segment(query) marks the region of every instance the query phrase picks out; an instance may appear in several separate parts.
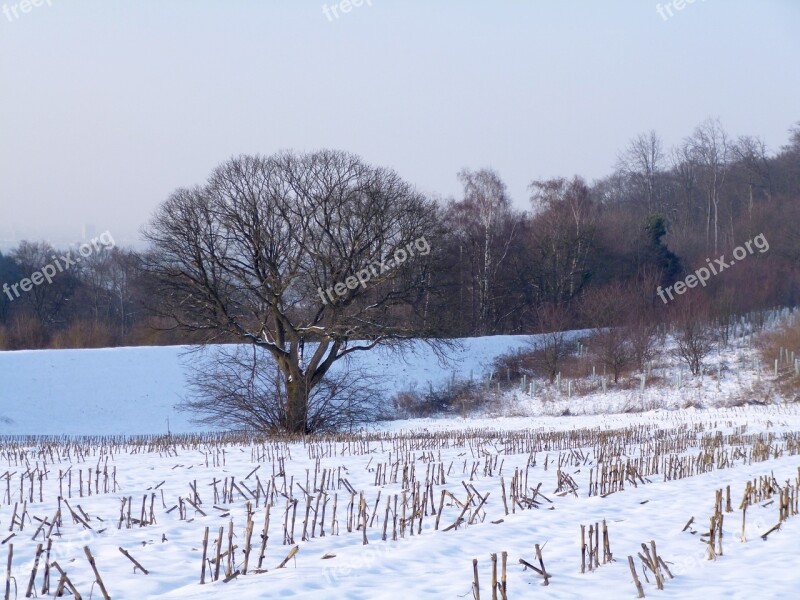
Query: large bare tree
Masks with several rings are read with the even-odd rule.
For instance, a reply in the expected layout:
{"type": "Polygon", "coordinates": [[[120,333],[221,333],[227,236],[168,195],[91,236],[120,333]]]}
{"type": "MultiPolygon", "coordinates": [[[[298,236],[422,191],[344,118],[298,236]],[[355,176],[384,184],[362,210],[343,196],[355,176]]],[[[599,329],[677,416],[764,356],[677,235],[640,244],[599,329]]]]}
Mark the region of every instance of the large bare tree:
{"type": "Polygon", "coordinates": [[[217,167],[204,186],[177,190],[160,206],[144,234],[153,246],[147,265],[159,282],[162,315],[171,318],[177,327],[203,333],[206,341],[235,339],[265,349],[273,358],[281,376],[284,428],[292,433],[310,432],[308,401],[336,361],[354,353],[421,335],[413,314],[431,280],[426,260],[439,229],[436,205],[389,169],[371,167],[354,155],[337,151],[322,151],[305,154],[287,152],[269,156],[239,156],[217,167]]]}

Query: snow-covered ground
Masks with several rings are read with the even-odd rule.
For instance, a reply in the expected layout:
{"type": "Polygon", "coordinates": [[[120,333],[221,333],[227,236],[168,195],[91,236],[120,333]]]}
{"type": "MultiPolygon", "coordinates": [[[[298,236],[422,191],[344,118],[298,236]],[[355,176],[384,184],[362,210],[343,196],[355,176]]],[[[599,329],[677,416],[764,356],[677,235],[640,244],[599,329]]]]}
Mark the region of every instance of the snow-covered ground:
{"type": "MultiPolygon", "coordinates": [[[[794,598],[800,580],[797,555],[800,515],[793,515],[764,540],[760,537],[779,522],[778,494],[748,507],[743,541],[741,503],[746,483],[766,475],[796,491],[800,481],[800,404],[784,404],[769,391],[769,373],[754,367],[752,351],[742,342],[709,358],[708,375],[693,380],[672,363],[654,365],[654,380],[644,388],[585,392],[598,381],[576,381],[573,395],[540,382],[536,395],[508,390],[487,403],[479,415],[384,422],[356,436],[287,442],[220,438],[212,434],[135,439],[50,441],[20,438],[0,440],[0,529],[0,562],[13,547],[11,593],[24,597],[39,543],[46,549],[45,532],[51,531],[50,565],[57,562],[83,597],[102,597],[83,547],[89,548],[111,598],[362,598],[472,598],[474,558],[478,560],[481,598],[492,598],[490,554],[507,552],[507,598],[636,598],[627,557],[632,556],[648,598],[794,598]],[[613,561],[581,574],[580,527],[606,521],[613,561]],[[600,467],[649,458],[651,470],[607,495],[589,493],[600,467]],[[714,512],[715,492],[730,485],[732,512],[724,512],[722,555],[708,561],[704,533],[714,512]],[[223,553],[219,580],[213,581],[214,564],[206,562],[206,584],[200,584],[204,532],[209,529],[208,558],[214,557],[221,527],[225,552],[232,521],[233,570],[241,573],[225,583],[226,558],[223,553]],[[659,591],[652,573],[644,574],[638,552],[653,539],[672,576],[659,591]],[[677,479],[666,478],[663,468],[671,462],[696,460],[707,447],[716,447],[712,469],[677,479]],[[510,499],[514,473],[538,506],[523,509],[510,499]],[[271,503],[268,539],[260,571],[259,551],[265,515],[265,494],[271,503]],[[520,558],[538,567],[534,545],[539,544],[550,583],[520,563],[520,558]],[[244,570],[248,505],[253,523],[248,574],[244,570]],[[418,482],[425,508],[411,521],[415,485],[402,477],[418,482]],[[366,537],[357,518],[362,493],[367,517],[366,537]],[[149,573],[138,572],[119,548],[128,551],[149,573]],[[575,493],[558,481],[567,475],[575,482],[575,493]],[[294,546],[299,551],[283,568],[277,568],[294,546]],[[62,522],[50,528],[59,507],[62,522]]],[[[172,432],[192,432],[187,416],[175,412],[191,357],[180,348],[126,348],[101,350],[0,353],[0,418],[0,434],[71,435],[164,434],[168,418],[172,432]]],[[[526,344],[523,336],[470,339],[444,367],[422,346],[402,360],[389,352],[369,354],[367,366],[384,374],[392,391],[441,384],[454,377],[484,379],[495,357],[526,344]]],[[[52,565],[48,595],[54,595],[60,576],[52,565]]],[[[44,555],[33,582],[42,596],[44,555]]]]}
{"type": "MultiPolygon", "coordinates": [[[[190,368],[203,357],[187,346],[0,352],[0,435],[134,435],[201,431],[186,414],[174,408],[185,395],[190,368]]],[[[753,353],[742,339],[727,349],[713,354],[707,361],[707,377],[693,378],[666,351],[661,354],[666,361],[652,370],[658,381],[649,381],[642,394],[637,384],[627,389],[601,389],[601,369],[596,369],[598,376],[571,383],[564,378],[560,390],[539,379],[533,396],[528,383],[525,390],[505,389],[482,409],[487,416],[533,416],[571,414],[604,414],[690,406],[717,407],[776,398],[765,398],[764,385],[769,377],[767,367],[754,368],[753,353]]],[[[402,354],[382,347],[354,357],[354,364],[366,373],[379,374],[386,396],[413,389],[424,391],[456,379],[485,381],[492,371],[495,358],[527,346],[532,336],[491,336],[461,340],[443,363],[425,343],[416,342],[402,354]]],[[[495,381],[505,379],[502,373],[496,374],[489,391],[495,390],[495,381]]],[[[591,362],[586,362],[586,374],[591,373],[591,362]]],[[[573,332],[575,338],[586,332],[573,332]]]]}
{"type": "MultiPolygon", "coordinates": [[[[392,423],[384,439],[277,444],[187,445],[141,447],[128,444],[104,458],[96,445],[73,445],[70,458],[47,455],[41,503],[37,475],[23,528],[11,523],[14,510],[21,514],[19,474],[45,468],[42,455],[31,445],[24,461],[4,456],[10,478],[11,505],[4,495],[0,523],[10,537],[0,553],[13,544],[13,574],[20,597],[25,593],[38,543],[44,541],[39,520],[52,521],[58,507],[59,473],[64,496],[68,496],[67,468],[72,468],[71,508],[84,517],[90,530],[71,516],[65,501],[61,504],[63,525],[54,530],[50,560],[59,562],[83,597],[88,597],[94,578],[83,549],[88,545],[111,598],[471,598],[473,559],[477,557],[482,598],[490,598],[491,553],[508,552],[507,598],[635,598],[627,557],[634,556],[647,596],[670,598],[794,598],[798,583],[796,553],[800,516],[792,516],[764,542],[760,537],[778,522],[777,496],[748,508],[744,543],[740,539],[742,512],[738,507],[747,481],[771,473],[779,484],[796,483],[800,457],[787,449],[785,436],[800,429],[799,408],[771,406],[704,410],[695,409],[612,416],[429,420],[392,423]],[[636,458],[654,449],[653,440],[666,443],[681,436],[690,444],[677,455],[697,456],[702,435],[772,433],[770,460],[758,463],[741,456],[722,469],[666,482],[662,472],[605,497],[589,494],[589,473],[598,466],[597,450],[590,439],[596,432],[618,430],[607,439],[618,442],[620,429],[638,427],[641,442],[624,443],[622,458],[636,458]],[[210,528],[209,556],[214,556],[219,527],[224,529],[222,550],[228,549],[228,526],[233,519],[236,570],[243,569],[247,502],[255,513],[249,573],[224,584],[225,558],[219,581],[200,583],[204,528],[210,528]],[[432,494],[418,531],[419,519],[396,542],[392,538],[394,515],[389,513],[387,541],[381,539],[387,498],[399,497],[398,519],[405,489],[411,514],[412,486],[402,486],[402,469],[413,464],[422,490],[430,473],[432,494]],[[580,526],[606,521],[614,561],[581,575],[580,526]],[[709,562],[701,535],[714,511],[715,491],[730,485],[733,511],[724,516],[723,555],[709,562]],[[673,575],[661,592],[644,580],[637,552],[652,539],[673,575]],[[505,513],[501,480],[509,497],[515,469],[525,474],[528,489],[542,483],[539,507],[505,513]],[[448,490],[462,503],[467,503],[466,483],[487,500],[473,521],[445,531],[463,511],[449,496],[436,526],[441,490],[448,490]],[[366,546],[360,530],[347,531],[349,486],[365,496],[368,518],[366,546]],[[567,450],[541,448],[534,453],[504,444],[511,439],[554,443],[553,431],[588,440],[567,450]],[[100,494],[86,494],[87,473],[115,467],[120,489],[103,494],[104,476],[99,477],[100,494]],[[268,542],[262,567],[266,572],[255,573],[265,512],[262,489],[274,491],[268,542]],[[539,543],[550,582],[545,589],[542,577],[520,565],[520,558],[536,565],[534,546],[539,543]],[[577,483],[577,495],[556,493],[558,464],[574,456],[560,468],[577,483]],[[285,495],[298,499],[293,542],[284,544],[284,523],[291,530],[285,495]],[[213,480],[222,495],[223,482],[233,476],[239,487],[231,499],[214,498],[213,480]],[[121,499],[133,498],[132,525],[120,521],[121,499]],[[202,503],[180,516],[179,498],[194,499],[193,485],[202,503]],[[153,497],[155,524],[137,525],[144,496],[147,522],[153,497]],[[306,510],[304,488],[313,496],[306,539],[302,540],[306,510]],[[123,547],[150,572],[137,572],[118,548],[123,547]],[[325,506],[324,537],[318,521],[311,537],[315,509],[325,506]],[[283,569],[276,568],[296,544],[300,551],[283,569]],[[377,480],[377,465],[387,466],[387,484],[377,480]],[[322,493],[322,469],[333,475],[322,493]],[[78,494],[78,473],[83,469],[83,498],[78,494]],[[696,518],[693,527],[682,531],[690,517],[696,518]],[[494,463],[491,475],[485,470],[487,459],[494,463]],[[397,483],[391,480],[398,460],[397,483]],[[259,495],[258,506],[247,490],[259,495]],[[334,528],[334,494],[338,502],[334,528]]],[[[751,441],[728,438],[724,449],[748,451],[751,441]]],[[[28,477],[23,477],[23,498],[30,498],[28,477]]],[[[59,577],[51,570],[51,596],[59,577]]],[[[41,592],[42,565],[34,582],[41,592]]],[[[473,516],[477,498],[465,518],[473,516]]]]}
{"type": "MultiPolygon", "coordinates": [[[[184,395],[189,366],[199,357],[187,347],[142,347],[87,350],[54,350],[0,352],[0,435],[34,434],[39,435],[122,435],[166,433],[168,429],[173,432],[197,431],[187,415],[174,408],[184,395]]],[[[380,373],[385,378],[384,387],[389,393],[416,385],[425,389],[429,384],[438,385],[452,378],[482,377],[490,370],[492,361],[499,355],[524,346],[530,336],[494,336],[464,340],[460,347],[449,353],[450,364],[442,365],[430,348],[420,342],[401,355],[383,348],[357,356],[358,364],[370,373],[380,373]]]]}

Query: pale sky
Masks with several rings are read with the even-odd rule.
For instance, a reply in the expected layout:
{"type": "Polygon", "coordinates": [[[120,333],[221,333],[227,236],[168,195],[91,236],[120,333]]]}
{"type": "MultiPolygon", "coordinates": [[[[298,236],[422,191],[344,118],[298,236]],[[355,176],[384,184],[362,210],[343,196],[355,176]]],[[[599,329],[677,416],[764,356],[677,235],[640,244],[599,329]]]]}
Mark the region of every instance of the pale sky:
{"type": "Polygon", "coordinates": [[[0,240],[12,235],[59,240],[79,239],[84,223],[112,233],[117,241],[133,241],[153,210],[177,187],[202,183],[215,166],[235,154],[331,148],[353,151],[372,164],[391,167],[424,192],[445,197],[460,194],[456,172],[489,166],[500,172],[517,207],[528,208],[527,184],[534,179],[580,174],[590,180],[610,173],[618,151],[636,134],[653,128],[672,146],[706,117],[719,117],[730,135],[759,134],[774,151],[787,141],[787,128],[800,120],[800,3],[796,0],[706,0],[661,2],[663,18],[651,0],[520,1],[370,0],[344,14],[333,1],[177,0],[35,0],[37,7],[15,0],[0,0],[0,240]]]}

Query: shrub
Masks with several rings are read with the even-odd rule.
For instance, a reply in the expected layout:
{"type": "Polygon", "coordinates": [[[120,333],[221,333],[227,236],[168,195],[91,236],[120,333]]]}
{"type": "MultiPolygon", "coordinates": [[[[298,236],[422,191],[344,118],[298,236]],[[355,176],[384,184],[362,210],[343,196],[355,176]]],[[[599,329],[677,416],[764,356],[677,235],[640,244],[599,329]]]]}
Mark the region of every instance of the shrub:
{"type": "Polygon", "coordinates": [[[685,303],[679,306],[674,320],[675,330],[674,336],[677,346],[675,352],[676,356],[687,364],[692,374],[696,376],[701,374],[705,358],[712,351],[715,342],[713,329],[709,322],[707,307],[700,303],[691,301],[687,298],[685,303]]]}
{"type": "Polygon", "coordinates": [[[94,348],[111,347],[114,343],[113,336],[106,325],[92,321],[78,321],[70,325],[65,329],[54,334],[50,346],[52,348],[58,349],[81,348],[94,348]]]}
{"type": "Polygon", "coordinates": [[[48,340],[47,332],[41,321],[36,317],[32,315],[23,313],[15,316],[12,321],[7,331],[7,348],[16,350],[23,349],[36,349],[46,347],[48,340]]]}
{"type": "Polygon", "coordinates": [[[479,383],[472,381],[452,381],[435,388],[431,385],[427,392],[422,392],[415,388],[399,392],[392,397],[391,402],[396,411],[396,418],[422,418],[436,415],[457,414],[464,416],[478,409],[486,406],[495,399],[496,395],[482,387],[479,383]]]}
{"type": "Polygon", "coordinates": [[[614,383],[618,382],[621,374],[630,367],[634,359],[634,349],[626,327],[615,327],[600,330],[591,334],[587,340],[587,344],[591,352],[601,365],[605,366],[612,376],[614,383]]]}
{"type": "Polygon", "coordinates": [[[791,352],[795,352],[795,358],[800,359],[800,322],[787,323],[772,331],[762,333],[757,337],[755,342],[763,363],[772,369],[775,359],[779,360],[779,367],[778,376],[774,382],[775,392],[786,401],[795,402],[800,399],[800,377],[796,376],[794,366],[791,361],[791,352]],[[780,360],[782,348],[783,350],[783,360],[780,360]]]}

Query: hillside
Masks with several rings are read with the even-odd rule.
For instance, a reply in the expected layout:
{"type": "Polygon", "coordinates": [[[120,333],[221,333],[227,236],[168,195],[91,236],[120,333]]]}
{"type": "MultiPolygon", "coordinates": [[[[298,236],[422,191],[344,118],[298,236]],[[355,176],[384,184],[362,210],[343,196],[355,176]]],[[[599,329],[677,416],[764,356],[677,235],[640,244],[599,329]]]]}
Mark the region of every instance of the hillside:
{"type": "MultiPolygon", "coordinates": [[[[34,434],[39,435],[120,435],[166,433],[168,419],[172,433],[198,431],[186,415],[173,408],[184,392],[187,367],[196,357],[184,346],[74,350],[48,350],[0,352],[0,419],[0,435],[34,434]]],[[[450,379],[455,371],[457,377],[483,376],[496,356],[524,345],[527,336],[495,336],[462,340],[462,349],[452,352],[452,365],[441,365],[426,344],[417,343],[401,357],[382,348],[358,357],[357,362],[370,372],[382,374],[386,390],[406,389],[414,384],[424,387],[430,382],[435,385],[450,379]]]]}

